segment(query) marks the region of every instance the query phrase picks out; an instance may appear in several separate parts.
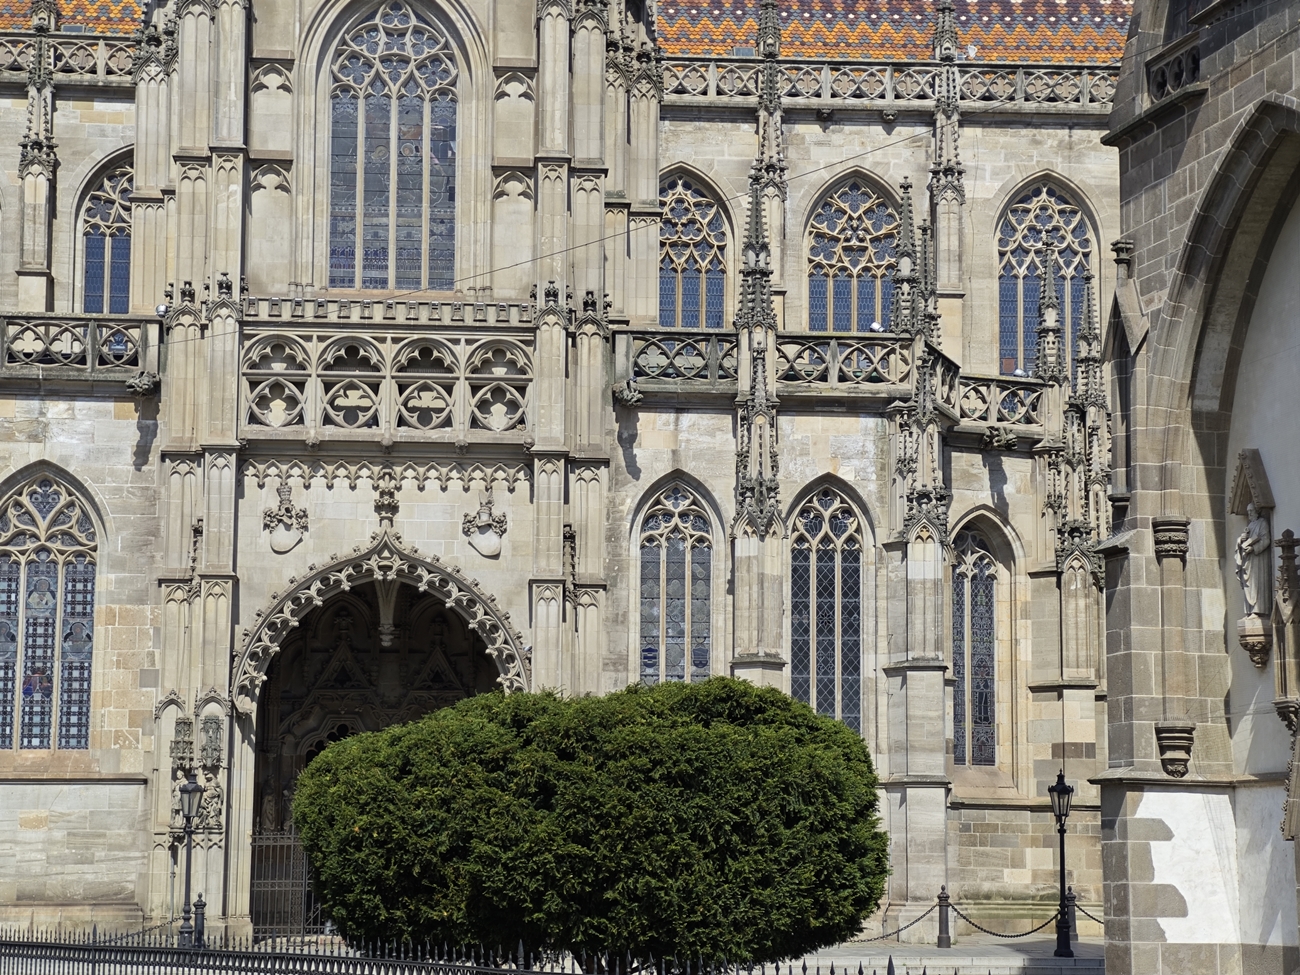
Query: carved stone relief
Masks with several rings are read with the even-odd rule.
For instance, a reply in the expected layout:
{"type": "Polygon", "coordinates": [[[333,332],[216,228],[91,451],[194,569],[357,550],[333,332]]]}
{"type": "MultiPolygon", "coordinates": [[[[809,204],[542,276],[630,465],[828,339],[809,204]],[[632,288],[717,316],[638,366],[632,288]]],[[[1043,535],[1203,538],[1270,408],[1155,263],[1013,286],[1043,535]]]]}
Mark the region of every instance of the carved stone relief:
{"type": "Polygon", "coordinates": [[[500,554],[502,547],[502,538],[506,532],[508,523],[506,513],[494,513],[492,493],[490,486],[476,512],[465,514],[462,521],[462,534],[469,539],[469,544],[481,555],[488,558],[495,558],[500,554]]]}
{"type": "Polygon", "coordinates": [[[287,481],[282,480],[277,490],[279,500],[278,507],[263,509],[263,528],[270,532],[270,544],[272,551],[278,554],[285,554],[298,545],[308,527],[308,513],[305,508],[295,507],[292,502],[292,490],[287,481]]]}

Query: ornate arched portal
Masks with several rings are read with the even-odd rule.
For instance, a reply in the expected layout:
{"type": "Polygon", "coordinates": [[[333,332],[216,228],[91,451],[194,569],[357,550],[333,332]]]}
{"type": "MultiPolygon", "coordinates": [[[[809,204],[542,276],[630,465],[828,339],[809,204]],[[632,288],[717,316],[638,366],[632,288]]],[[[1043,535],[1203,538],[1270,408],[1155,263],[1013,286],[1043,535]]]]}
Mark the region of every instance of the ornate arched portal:
{"type": "Polygon", "coordinates": [[[254,772],[242,799],[251,807],[245,821],[252,827],[250,913],[256,935],[311,934],[320,924],[308,883],[307,866],[290,819],[289,800],[298,774],[327,744],[353,734],[407,721],[495,687],[521,691],[529,686],[528,658],[517,633],[492,599],[451,567],[404,547],[398,535],[385,531],[373,536],[370,546],[315,570],[279,595],[246,635],[232,685],[232,696],[253,753],[244,767],[254,772]]]}

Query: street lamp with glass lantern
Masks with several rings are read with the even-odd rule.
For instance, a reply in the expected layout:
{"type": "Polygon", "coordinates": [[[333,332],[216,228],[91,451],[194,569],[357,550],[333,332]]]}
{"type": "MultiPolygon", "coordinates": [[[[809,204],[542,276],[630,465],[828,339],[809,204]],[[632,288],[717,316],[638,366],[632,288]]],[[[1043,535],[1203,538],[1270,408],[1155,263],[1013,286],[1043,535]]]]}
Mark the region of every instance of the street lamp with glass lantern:
{"type": "Polygon", "coordinates": [[[1067,901],[1065,845],[1066,826],[1074,788],[1067,784],[1062,769],[1058,774],[1057,782],[1048,788],[1053,813],[1057,822],[1060,846],[1059,903],[1059,911],[1056,923],[1057,944],[1054,953],[1056,957],[1074,957],[1070,942],[1070,925],[1067,901]]]}
{"type": "Polygon", "coordinates": [[[197,783],[195,773],[192,771],[188,773],[187,781],[180,786],[179,791],[180,811],[184,820],[184,829],[186,841],[186,857],[183,918],[179,933],[180,947],[189,948],[194,946],[194,930],[191,920],[191,872],[193,821],[199,810],[204,790],[203,786],[197,783]]]}

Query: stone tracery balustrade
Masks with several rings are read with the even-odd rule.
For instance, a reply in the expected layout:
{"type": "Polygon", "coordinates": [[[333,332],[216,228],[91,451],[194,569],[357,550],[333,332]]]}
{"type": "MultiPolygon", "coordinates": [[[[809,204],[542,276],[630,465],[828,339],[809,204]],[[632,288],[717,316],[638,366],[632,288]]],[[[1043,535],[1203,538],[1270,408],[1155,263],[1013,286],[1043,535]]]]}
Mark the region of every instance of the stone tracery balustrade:
{"type": "MultiPolygon", "coordinates": [[[[910,387],[913,381],[913,339],[902,336],[857,337],[848,335],[832,336],[825,334],[786,333],[778,337],[775,355],[775,376],[780,387],[835,390],[852,386],[864,391],[866,387],[910,387]]],[[[892,396],[901,394],[898,389],[881,390],[892,396]]]]}
{"type": "MultiPolygon", "coordinates": [[[[1002,64],[958,64],[960,101],[1039,105],[1111,106],[1118,76],[1117,68],[1098,66],[1043,66],[1015,67],[1002,64]]],[[[927,108],[933,105],[940,68],[937,64],[892,65],[887,63],[844,65],[786,63],[781,63],[783,97],[853,103],[908,104],[927,108]]],[[[670,96],[740,98],[757,98],[760,81],[759,65],[754,59],[701,61],[670,60],[664,63],[665,93],[670,96]]]]}
{"type": "MultiPolygon", "coordinates": [[[[128,37],[55,32],[47,35],[52,59],[51,67],[61,83],[78,80],[129,86],[133,84],[132,65],[135,42],[128,37]]],[[[36,50],[35,32],[8,32],[0,36],[0,80],[27,83],[27,73],[36,50]]]]}
{"type": "Polygon", "coordinates": [[[245,327],[242,366],[242,422],[244,437],[307,439],[338,438],[428,439],[429,432],[452,440],[497,433],[520,439],[529,427],[533,374],[531,333],[484,334],[482,330],[442,331],[391,329],[362,333],[332,329],[277,330],[245,327]]]}
{"type": "Polygon", "coordinates": [[[737,340],[734,334],[680,329],[667,329],[653,332],[620,333],[619,341],[630,341],[631,374],[638,382],[659,380],[690,384],[692,388],[698,388],[698,384],[734,383],[737,378],[737,340]]]}
{"type": "Polygon", "coordinates": [[[48,314],[24,314],[20,317],[0,318],[0,361],[4,378],[36,378],[84,380],[107,379],[123,380],[135,375],[144,366],[146,345],[154,323],[144,319],[105,315],[90,317],[48,314]]]}
{"type": "Polygon", "coordinates": [[[1004,377],[979,377],[962,375],[959,382],[960,398],[960,418],[964,421],[974,421],[1007,426],[1040,426],[1044,422],[1041,414],[1044,384],[1039,380],[1004,377]]]}

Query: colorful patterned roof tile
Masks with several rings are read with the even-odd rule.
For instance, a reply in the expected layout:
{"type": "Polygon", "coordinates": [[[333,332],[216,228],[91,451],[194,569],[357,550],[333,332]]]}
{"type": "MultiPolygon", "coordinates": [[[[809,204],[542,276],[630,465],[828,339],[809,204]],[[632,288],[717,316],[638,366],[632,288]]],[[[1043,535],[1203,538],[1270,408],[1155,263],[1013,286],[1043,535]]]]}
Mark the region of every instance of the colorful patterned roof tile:
{"type": "MultiPolygon", "coordinates": [[[[1121,58],[1133,0],[955,0],[956,24],[968,60],[984,62],[1112,64],[1121,58]]],[[[933,56],[934,0],[780,0],[782,30],[781,57],[802,60],[867,61],[930,60],[933,56]]],[[[693,0],[660,0],[656,31],[666,54],[671,58],[752,56],[757,32],[759,0],[704,3],[693,0]]]]}
{"type": "MultiPolygon", "coordinates": [[[[140,25],[141,7],[139,0],[58,0],[59,14],[58,29],[65,32],[109,35],[128,35],[140,25]]],[[[26,0],[0,0],[0,30],[28,30],[31,24],[30,3],[26,0]]]]}

